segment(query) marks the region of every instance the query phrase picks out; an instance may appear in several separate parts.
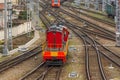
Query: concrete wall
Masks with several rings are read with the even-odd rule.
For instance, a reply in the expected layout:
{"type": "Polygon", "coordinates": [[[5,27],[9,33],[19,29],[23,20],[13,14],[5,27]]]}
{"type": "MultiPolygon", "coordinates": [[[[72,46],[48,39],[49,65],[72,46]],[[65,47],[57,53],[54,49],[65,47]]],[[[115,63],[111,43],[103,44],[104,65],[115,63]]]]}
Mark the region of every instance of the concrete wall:
{"type": "Polygon", "coordinates": [[[12,0],[12,2],[14,5],[18,4],[18,0],[12,0]]]}
{"type": "MultiPolygon", "coordinates": [[[[13,4],[17,4],[18,2],[18,0],[11,0],[13,4]]],[[[0,0],[0,3],[4,3],[4,0],[0,0]]],[[[5,0],[7,1],[9,0],[5,0]]]]}
{"type": "MultiPolygon", "coordinates": [[[[13,27],[12,32],[12,36],[16,36],[24,33],[27,33],[27,22],[25,23],[20,25],[16,27],[13,27]]],[[[0,40],[4,39],[4,31],[2,30],[0,30],[0,40]]],[[[30,29],[31,31],[31,26],[30,29]]]]}
{"type": "Polygon", "coordinates": [[[0,3],[4,3],[4,0],[0,0],[0,3]]]}

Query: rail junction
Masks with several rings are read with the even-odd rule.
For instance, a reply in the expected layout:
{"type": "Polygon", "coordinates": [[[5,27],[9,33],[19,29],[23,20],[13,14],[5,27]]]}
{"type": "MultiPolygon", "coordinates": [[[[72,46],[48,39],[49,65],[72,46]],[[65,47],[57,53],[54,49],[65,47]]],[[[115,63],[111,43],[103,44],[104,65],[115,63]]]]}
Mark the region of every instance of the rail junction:
{"type": "Polygon", "coordinates": [[[120,41],[120,35],[119,31],[120,25],[120,0],[16,0],[16,2],[9,0],[10,1],[4,0],[4,14],[5,12],[4,19],[4,27],[0,26],[1,31],[4,31],[4,39],[0,41],[0,52],[0,80],[120,80],[120,41]],[[11,22],[17,20],[19,24],[23,25],[25,23],[19,23],[19,19],[23,19],[23,21],[27,22],[27,32],[20,34],[16,36],[12,36],[12,28],[18,26],[12,26],[17,22],[13,23],[11,22]],[[12,18],[13,15],[15,15],[19,18],[16,19],[12,18]],[[23,41],[28,38],[32,40],[23,41]],[[22,36],[27,37],[22,39],[22,36]],[[10,4],[14,2],[14,5],[10,4]],[[22,45],[24,47],[18,47],[22,45]],[[11,15],[11,10],[13,12],[11,15]]]}

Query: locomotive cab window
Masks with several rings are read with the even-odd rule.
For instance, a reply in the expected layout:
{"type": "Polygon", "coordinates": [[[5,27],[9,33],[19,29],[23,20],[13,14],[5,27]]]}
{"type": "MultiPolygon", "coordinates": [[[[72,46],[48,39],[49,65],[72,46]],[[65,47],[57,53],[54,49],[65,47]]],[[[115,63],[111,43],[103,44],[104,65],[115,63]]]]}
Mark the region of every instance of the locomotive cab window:
{"type": "Polygon", "coordinates": [[[58,0],[54,0],[54,3],[58,3],[58,0]]]}

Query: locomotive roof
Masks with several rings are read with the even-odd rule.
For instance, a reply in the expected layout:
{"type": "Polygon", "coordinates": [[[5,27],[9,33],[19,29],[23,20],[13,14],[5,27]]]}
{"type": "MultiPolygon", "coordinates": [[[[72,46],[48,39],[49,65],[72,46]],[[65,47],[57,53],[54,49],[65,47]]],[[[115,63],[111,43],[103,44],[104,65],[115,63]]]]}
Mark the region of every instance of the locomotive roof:
{"type": "Polygon", "coordinates": [[[64,25],[52,25],[49,29],[49,31],[62,31],[64,27],[62,26],[64,25]]]}

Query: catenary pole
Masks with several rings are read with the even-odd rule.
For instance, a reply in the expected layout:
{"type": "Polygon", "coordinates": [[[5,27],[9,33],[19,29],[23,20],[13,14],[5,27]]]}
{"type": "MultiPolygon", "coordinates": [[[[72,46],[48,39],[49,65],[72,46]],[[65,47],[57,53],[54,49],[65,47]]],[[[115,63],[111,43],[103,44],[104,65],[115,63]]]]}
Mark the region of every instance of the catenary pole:
{"type": "Polygon", "coordinates": [[[8,53],[8,45],[7,32],[7,0],[4,0],[4,39],[5,43],[4,44],[3,55],[7,55],[8,53]]]}

